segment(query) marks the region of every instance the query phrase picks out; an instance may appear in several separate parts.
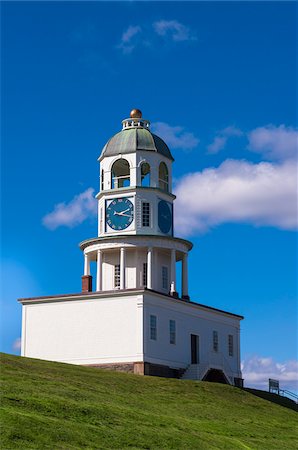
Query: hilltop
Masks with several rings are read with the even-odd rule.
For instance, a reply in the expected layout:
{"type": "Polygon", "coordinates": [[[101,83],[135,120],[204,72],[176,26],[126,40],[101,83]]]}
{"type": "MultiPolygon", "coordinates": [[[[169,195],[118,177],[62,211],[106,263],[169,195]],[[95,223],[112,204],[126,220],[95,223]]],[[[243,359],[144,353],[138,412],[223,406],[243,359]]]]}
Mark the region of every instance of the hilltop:
{"type": "Polygon", "coordinates": [[[91,368],[19,357],[1,353],[2,402],[1,400],[2,449],[122,449],[129,448],[162,449],[166,448],[179,449],[292,449],[297,448],[298,433],[297,426],[297,413],[291,410],[259,398],[245,391],[228,386],[213,383],[146,377],[91,368]]]}

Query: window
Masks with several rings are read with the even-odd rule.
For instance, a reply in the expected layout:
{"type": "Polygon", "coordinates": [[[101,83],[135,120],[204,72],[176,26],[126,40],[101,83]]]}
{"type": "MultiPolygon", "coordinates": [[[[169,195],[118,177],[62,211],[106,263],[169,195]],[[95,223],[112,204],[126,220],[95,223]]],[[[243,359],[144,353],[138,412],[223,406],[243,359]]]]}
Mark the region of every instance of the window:
{"type": "Polygon", "coordinates": [[[104,171],[102,168],[101,173],[101,191],[105,190],[104,189],[104,171]]]}
{"type": "Polygon", "coordinates": [[[143,263],[143,274],[142,274],[143,276],[142,277],[143,287],[147,287],[147,263],[143,263]]]}
{"type": "Polygon", "coordinates": [[[176,342],[176,324],[175,320],[170,320],[169,323],[170,339],[170,344],[175,344],[176,342]]]}
{"type": "Polygon", "coordinates": [[[159,188],[165,191],[168,191],[169,187],[169,182],[168,169],[165,163],[163,162],[161,162],[159,166],[159,188]]]}
{"type": "Polygon", "coordinates": [[[170,289],[169,288],[168,283],[168,267],[164,266],[162,266],[162,288],[166,290],[170,289]]]}
{"type": "Polygon", "coordinates": [[[147,162],[143,162],[141,166],[141,186],[150,187],[150,166],[147,162]]]}
{"type": "Polygon", "coordinates": [[[142,205],[142,226],[145,227],[150,227],[150,203],[146,202],[143,202],[142,205]]]}
{"type": "Polygon", "coordinates": [[[229,356],[233,356],[234,352],[233,337],[233,335],[228,335],[228,348],[229,356]]]}
{"type": "Polygon", "coordinates": [[[218,352],[218,333],[217,331],[213,331],[213,351],[218,352]]]}
{"type": "Polygon", "coordinates": [[[120,264],[116,264],[114,267],[114,287],[116,288],[120,287],[120,264]]]}
{"type": "Polygon", "coordinates": [[[112,178],[112,189],[114,189],[131,186],[130,185],[130,169],[128,161],[123,158],[116,160],[112,166],[111,174],[112,178]]]}
{"type": "Polygon", "coordinates": [[[155,340],[157,340],[157,319],[155,315],[150,315],[150,339],[155,340]]]}

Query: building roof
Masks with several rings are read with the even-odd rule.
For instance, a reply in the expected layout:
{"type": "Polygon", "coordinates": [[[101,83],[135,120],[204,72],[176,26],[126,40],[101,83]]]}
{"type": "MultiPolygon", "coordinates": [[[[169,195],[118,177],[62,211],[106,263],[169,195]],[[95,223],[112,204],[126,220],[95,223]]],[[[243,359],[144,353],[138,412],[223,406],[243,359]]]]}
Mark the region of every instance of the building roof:
{"type": "Polygon", "coordinates": [[[110,139],[103,148],[99,160],[103,160],[103,157],[114,156],[121,154],[133,153],[139,150],[156,152],[164,156],[169,159],[174,160],[174,159],[166,143],[159,137],[151,132],[149,129],[142,126],[137,126],[129,124],[130,126],[125,128],[110,138],[110,139]]]}
{"type": "Polygon", "coordinates": [[[181,303],[201,309],[212,311],[234,317],[240,320],[244,319],[243,316],[213,307],[195,302],[191,301],[187,301],[180,298],[176,298],[168,294],[163,293],[153,290],[145,288],[129,288],[129,289],[106,291],[78,292],[80,293],[65,294],[48,296],[33,297],[25,298],[19,298],[18,301],[23,304],[37,303],[40,302],[52,302],[72,300],[80,300],[83,298],[100,298],[108,296],[123,296],[134,293],[137,294],[146,292],[155,294],[159,296],[166,297],[170,299],[174,302],[181,303]]]}

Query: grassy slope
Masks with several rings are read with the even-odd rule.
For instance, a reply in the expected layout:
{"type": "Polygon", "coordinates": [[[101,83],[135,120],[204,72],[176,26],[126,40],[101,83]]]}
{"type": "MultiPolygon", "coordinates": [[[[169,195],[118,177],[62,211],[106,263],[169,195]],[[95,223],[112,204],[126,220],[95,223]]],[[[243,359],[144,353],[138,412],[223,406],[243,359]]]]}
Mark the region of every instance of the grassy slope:
{"type": "Polygon", "coordinates": [[[1,354],[1,377],[3,381],[1,409],[2,436],[1,449],[17,448],[22,449],[66,449],[129,448],[162,449],[166,448],[185,449],[297,449],[298,432],[297,427],[297,413],[254,396],[242,390],[218,384],[138,376],[90,368],[23,358],[1,354]]]}

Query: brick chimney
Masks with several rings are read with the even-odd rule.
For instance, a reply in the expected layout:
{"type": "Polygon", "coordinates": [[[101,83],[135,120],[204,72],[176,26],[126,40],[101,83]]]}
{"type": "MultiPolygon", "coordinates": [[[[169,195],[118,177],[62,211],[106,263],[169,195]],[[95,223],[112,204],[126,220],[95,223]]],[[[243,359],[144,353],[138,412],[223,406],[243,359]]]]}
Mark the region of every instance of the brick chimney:
{"type": "Polygon", "coordinates": [[[92,276],[90,275],[83,275],[82,278],[82,292],[92,292],[92,276]]]}

